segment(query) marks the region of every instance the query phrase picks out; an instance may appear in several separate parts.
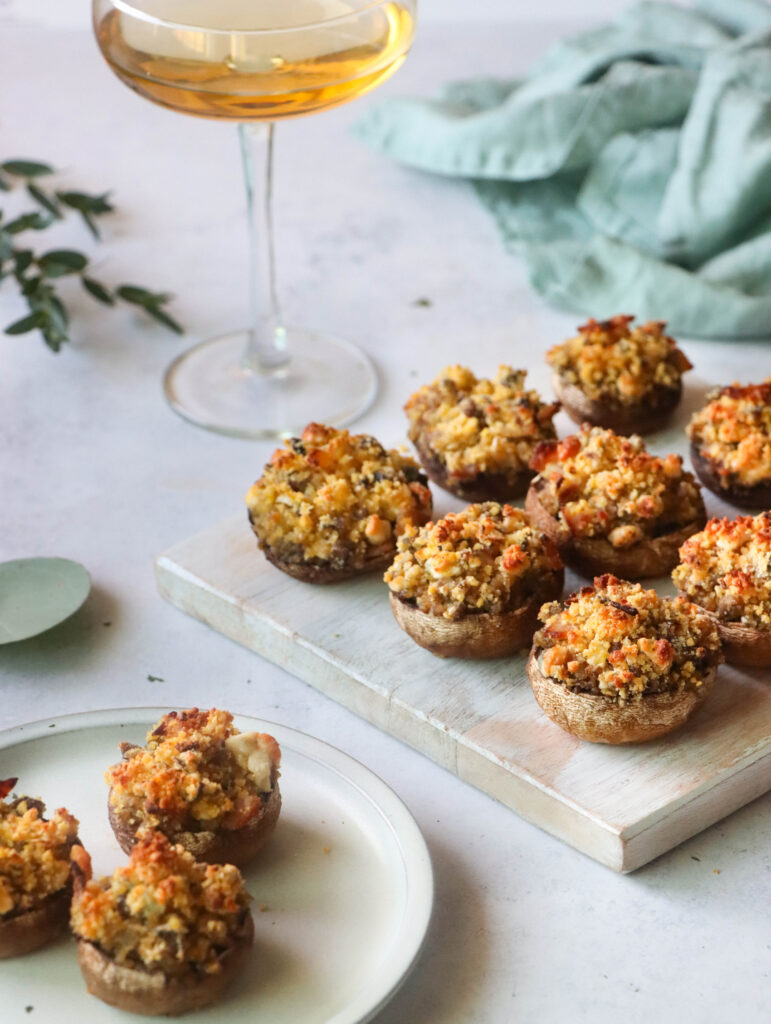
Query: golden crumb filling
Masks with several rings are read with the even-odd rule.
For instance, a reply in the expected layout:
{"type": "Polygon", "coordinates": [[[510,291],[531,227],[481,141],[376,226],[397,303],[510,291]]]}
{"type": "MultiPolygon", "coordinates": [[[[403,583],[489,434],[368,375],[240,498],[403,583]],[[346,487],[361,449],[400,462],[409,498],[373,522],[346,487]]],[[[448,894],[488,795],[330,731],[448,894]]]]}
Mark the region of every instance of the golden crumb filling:
{"type": "Polygon", "coordinates": [[[430,517],[432,504],[425,476],[413,459],[394,450],[387,450],[374,438],[311,423],[298,438],[287,440],[285,449],[275,451],[261,478],[250,489],[246,497],[250,518],[261,548],[269,547],[287,561],[330,564],[334,568],[363,565],[384,549],[395,548],[395,538],[412,524],[421,524],[430,517]]]}
{"type": "Polygon", "coordinates": [[[706,406],[693,416],[687,428],[687,433],[703,457],[709,460],[712,468],[718,475],[722,486],[729,487],[734,483],[749,486],[768,483],[771,479],[771,379],[762,384],[743,386],[736,384],[712,393],[706,406]]]}
{"type": "Polygon", "coordinates": [[[691,368],[691,364],[672,338],[664,333],[665,321],[652,321],[632,327],[634,317],[622,315],[600,322],[591,319],[578,328],[579,334],[547,351],[547,361],[565,382],[577,386],[589,399],[605,404],[634,405],[668,391],[679,390],[682,373],[691,368]]]}
{"type": "Polygon", "coordinates": [[[705,513],[700,491],[691,473],[684,471],[681,457],[673,453],[661,458],[648,453],[640,436],[623,437],[610,430],[584,425],[578,434],[541,445],[533,457],[532,466],[541,475],[533,482],[545,507],[568,527],[575,538],[607,538],[615,548],[627,548],[698,520],[705,513]]]}
{"type": "MultiPolygon", "coordinates": [[[[7,801],[0,799],[0,915],[23,913],[35,907],[42,899],[59,891],[67,884],[70,876],[70,851],[77,835],[78,821],[63,808],[56,810],[50,819],[44,819],[45,805],[39,801],[23,797],[7,801]]],[[[13,779],[0,784],[6,795],[17,781],[13,779]]]]}
{"type": "Polygon", "coordinates": [[[715,624],[702,609],[682,598],[671,599],[659,597],[655,591],[606,575],[595,578],[593,587],[585,587],[562,603],[555,602],[544,605],[539,614],[544,626],[534,635],[534,647],[540,654],[540,668],[546,676],[570,689],[608,697],[623,704],[650,694],[699,689],[709,668],[719,660],[720,642],[715,624]]]}
{"type": "Polygon", "coordinates": [[[141,831],[125,866],[118,867],[111,876],[88,881],[74,897],[71,912],[71,926],[76,937],[93,943],[118,964],[176,975],[188,973],[192,969],[213,974],[221,969],[220,958],[241,936],[251,897],[246,890],[239,870],[234,865],[211,865],[198,862],[180,846],[172,845],[162,834],[146,829],[141,831]]]}
{"type": "Polygon", "coordinates": [[[768,628],[771,624],[771,512],[767,511],[753,517],[745,514],[734,519],[710,519],[704,530],[688,539],[680,549],[681,562],[671,575],[676,586],[686,597],[714,613],[723,621],[768,628]]]}
{"type": "Polygon", "coordinates": [[[432,383],[421,388],[410,397],[405,406],[409,424],[409,437],[417,446],[440,460],[449,475],[459,482],[473,478],[482,473],[511,475],[527,471],[532,452],[538,442],[555,436],[552,420],[559,408],[559,403],[545,404],[535,390],[525,390],[526,371],[501,366],[494,380],[478,378],[467,368],[456,365],[447,367],[432,383]]]}
{"type": "Polygon", "coordinates": [[[117,812],[133,821],[167,832],[233,830],[244,827],[257,817],[278,773],[280,750],[274,738],[262,733],[241,733],[233,724],[233,714],[218,709],[202,710],[194,709],[166,714],[148,734],[146,747],[123,745],[124,760],[105,771],[105,778],[110,788],[110,804],[117,812]]]}
{"type": "Polygon", "coordinates": [[[460,513],[452,513],[436,522],[412,529],[399,539],[397,556],[383,578],[398,599],[414,603],[420,611],[453,620],[474,613],[498,614],[514,608],[538,591],[544,577],[560,569],[561,563],[555,547],[549,539],[533,528],[524,512],[509,505],[488,502],[472,505],[460,513]]]}

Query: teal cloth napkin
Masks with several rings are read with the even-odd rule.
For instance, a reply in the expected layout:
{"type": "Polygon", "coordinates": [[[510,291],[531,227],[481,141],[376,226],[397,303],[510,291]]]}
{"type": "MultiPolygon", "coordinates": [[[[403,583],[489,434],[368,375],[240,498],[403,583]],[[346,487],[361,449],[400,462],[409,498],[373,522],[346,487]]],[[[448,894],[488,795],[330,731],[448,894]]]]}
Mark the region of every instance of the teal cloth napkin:
{"type": "Polygon", "coordinates": [[[495,218],[506,246],[524,256],[534,288],[556,306],[601,319],[623,311],[647,319],[666,319],[674,332],[700,337],[754,337],[771,335],[771,5],[765,0],[696,0],[691,9],[660,2],[641,2],[624,12],[615,23],[557,43],[523,80],[482,79],[449,84],[434,100],[393,99],[374,107],[354,129],[359,138],[394,158],[427,171],[471,179],[478,196],[495,218]]]}

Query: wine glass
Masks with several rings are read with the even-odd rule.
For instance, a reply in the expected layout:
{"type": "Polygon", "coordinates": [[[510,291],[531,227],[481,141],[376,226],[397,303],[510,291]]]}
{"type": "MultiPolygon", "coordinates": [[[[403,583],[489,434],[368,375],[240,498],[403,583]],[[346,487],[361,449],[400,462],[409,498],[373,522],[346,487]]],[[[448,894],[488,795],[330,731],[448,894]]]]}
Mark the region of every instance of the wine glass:
{"type": "Polygon", "coordinates": [[[247,196],[251,256],[249,328],[205,340],[182,354],[168,367],[163,384],[170,405],[187,420],[219,433],[247,438],[292,437],[310,420],[338,426],[352,421],[369,406],[377,390],[377,377],[369,357],[350,342],[309,329],[284,325],[276,292],[271,216],[273,122],[334,107],[370,91],[391,75],[402,64],[414,36],[417,0],[119,0],[93,0],[94,32],[103,55],[116,75],[135,92],[169,109],[203,117],[238,122],[247,196]]]}

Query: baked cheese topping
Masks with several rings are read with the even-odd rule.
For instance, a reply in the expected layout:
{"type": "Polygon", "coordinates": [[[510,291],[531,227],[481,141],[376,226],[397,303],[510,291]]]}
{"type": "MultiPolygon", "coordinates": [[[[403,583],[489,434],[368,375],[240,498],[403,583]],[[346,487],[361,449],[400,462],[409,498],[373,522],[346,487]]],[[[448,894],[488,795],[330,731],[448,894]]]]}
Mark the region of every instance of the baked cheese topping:
{"type": "Polygon", "coordinates": [[[232,713],[216,709],[169,712],[148,734],[146,747],[126,747],[125,760],[108,769],[104,777],[111,788],[110,803],[117,811],[149,826],[173,834],[179,831],[231,830],[243,827],[258,815],[263,805],[262,797],[272,789],[271,779],[280,762],[280,750],[274,738],[266,734],[241,734],[233,724],[232,713]]]}
{"type": "Polygon", "coordinates": [[[673,531],[702,517],[704,509],[699,488],[692,474],[683,470],[681,457],[673,453],[662,458],[649,454],[640,436],[623,437],[610,430],[584,425],[579,432],[560,441],[546,442],[537,449],[531,464],[540,475],[533,484],[537,486],[544,482],[538,494],[546,508],[566,525],[575,537],[586,538],[605,537],[615,548],[627,548],[660,534],[673,531]]]}
{"type": "Polygon", "coordinates": [[[253,732],[249,733],[239,733],[229,736],[225,741],[226,748],[243,770],[249,775],[259,792],[268,792],[272,789],[271,779],[277,748],[274,738],[266,734],[253,732]]]}
{"type": "Polygon", "coordinates": [[[771,512],[767,511],[755,516],[744,515],[733,519],[710,519],[704,530],[689,538],[680,549],[681,564],[674,570],[672,577],[677,587],[687,598],[708,609],[724,621],[768,628],[771,623],[771,512]]]}
{"type": "Polygon", "coordinates": [[[607,575],[595,578],[593,587],[586,587],[563,602],[545,604],[538,615],[544,624],[534,637],[535,650],[540,651],[540,667],[545,676],[571,689],[605,696],[623,704],[653,693],[700,689],[709,667],[719,660],[720,642],[715,624],[702,609],[682,598],[671,599],[659,597],[655,591],[607,575]]]}
{"type": "Polygon", "coordinates": [[[633,316],[620,315],[599,323],[593,319],[578,328],[578,335],[550,349],[545,358],[565,382],[577,386],[589,399],[606,404],[635,405],[662,390],[679,390],[682,372],[691,368],[691,364],[672,338],[664,333],[665,321],[652,321],[632,327],[633,316]]]}
{"type": "Polygon", "coordinates": [[[246,890],[239,870],[232,865],[210,865],[197,862],[183,847],[170,844],[163,834],[144,829],[139,834],[126,865],[117,868],[111,876],[88,881],[72,901],[71,926],[76,936],[93,943],[118,964],[162,972],[167,975],[187,973],[192,969],[215,974],[221,969],[220,957],[234,942],[241,932],[251,897],[246,890]]]}
{"type": "Polygon", "coordinates": [[[59,891],[67,884],[70,874],[70,850],[77,835],[78,821],[63,808],[57,810],[49,820],[44,819],[45,806],[41,802],[23,797],[16,800],[0,801],[0,915],[23,912],[33,908],[45,897],[59,891]]]}
{"type": "Polygon", "coordinates": [[[463,511],[417,529],[413,528],[399,539],[397,556],[384,577],[391,591],[402,600],[414,602],[419,610],[453,620],[474,613],[500,613],[515,608],[535,592],[544,576],[561,568],[561,562],[551,541],[531,526],[524,512],[517,508],[495,502],[473,504],[463,511]]]}
{"type": "Polygon", "coordinates": [[[412,441],[440,460],[449,475],[459,482],[473,478],[482,473],[516,474],[526,470],[536,444],[541,440],[556,437],[552,421],[560,403],[545,404],[535,390],[525,390],[526,371],[501,365],[494,380],[478,378],[467,368],[456,365],[447,367],[432,383],[421,388],[410,397],[405,406],[409,424],[409,436],[412,441]]]}
{"type": "Polygon", "coordinates": [[[722,486],[767,484],[771,479],[771,378],[762,384],[743,386],[735,384],[712,393],[706,406],[693,416],[687,428],[687,433],[703,457],[709,460],[711,467],[718,475],[722,486]]]}
{"type": "Polygon", "coordinates": [[[361,566],[378,553],[395,549],[395,540],[410,524],[426,522],[431,513],[431,495],[426,486],[426,477],[413,459],[394,450],[388,451],[370,435],[352,435],[348,432],[310,423],[300,437],[287,440],[285,449],[275,451],[261,478],[249,489],[246,499],[252,525],[261,546],[273,549],[285,560],[297,562],[329,563],[334,567],[361,566]]]}

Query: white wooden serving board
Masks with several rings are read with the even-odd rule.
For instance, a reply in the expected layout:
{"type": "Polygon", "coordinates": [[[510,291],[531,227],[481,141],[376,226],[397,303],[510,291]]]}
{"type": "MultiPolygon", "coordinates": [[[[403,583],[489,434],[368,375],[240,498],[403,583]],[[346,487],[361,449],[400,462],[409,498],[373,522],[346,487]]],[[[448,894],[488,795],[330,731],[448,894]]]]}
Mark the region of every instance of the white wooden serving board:
{"type": "MultiPolygon", "coordinates": [[[[156,561],[159,591],[171,603],[292,673],[516,811],[525,818],[616,871],[632,871],[771,788],[771,687],[764,672],[745,673],[723,666],[714,692],[681,732],[651,743],[617,748],[583,743],[563,732],[539,711],[526,678],[524,656],[482,663],[439,659],[418,647],[398,628],[391,614],[386,588],[378,576],[325,586],[300,583],[271,566],[258,551],[245,516],[238,515],[174,547],[156,561]]],[[[584,582],[573,577],[565,581],[570,590],[584,582]]]]}

